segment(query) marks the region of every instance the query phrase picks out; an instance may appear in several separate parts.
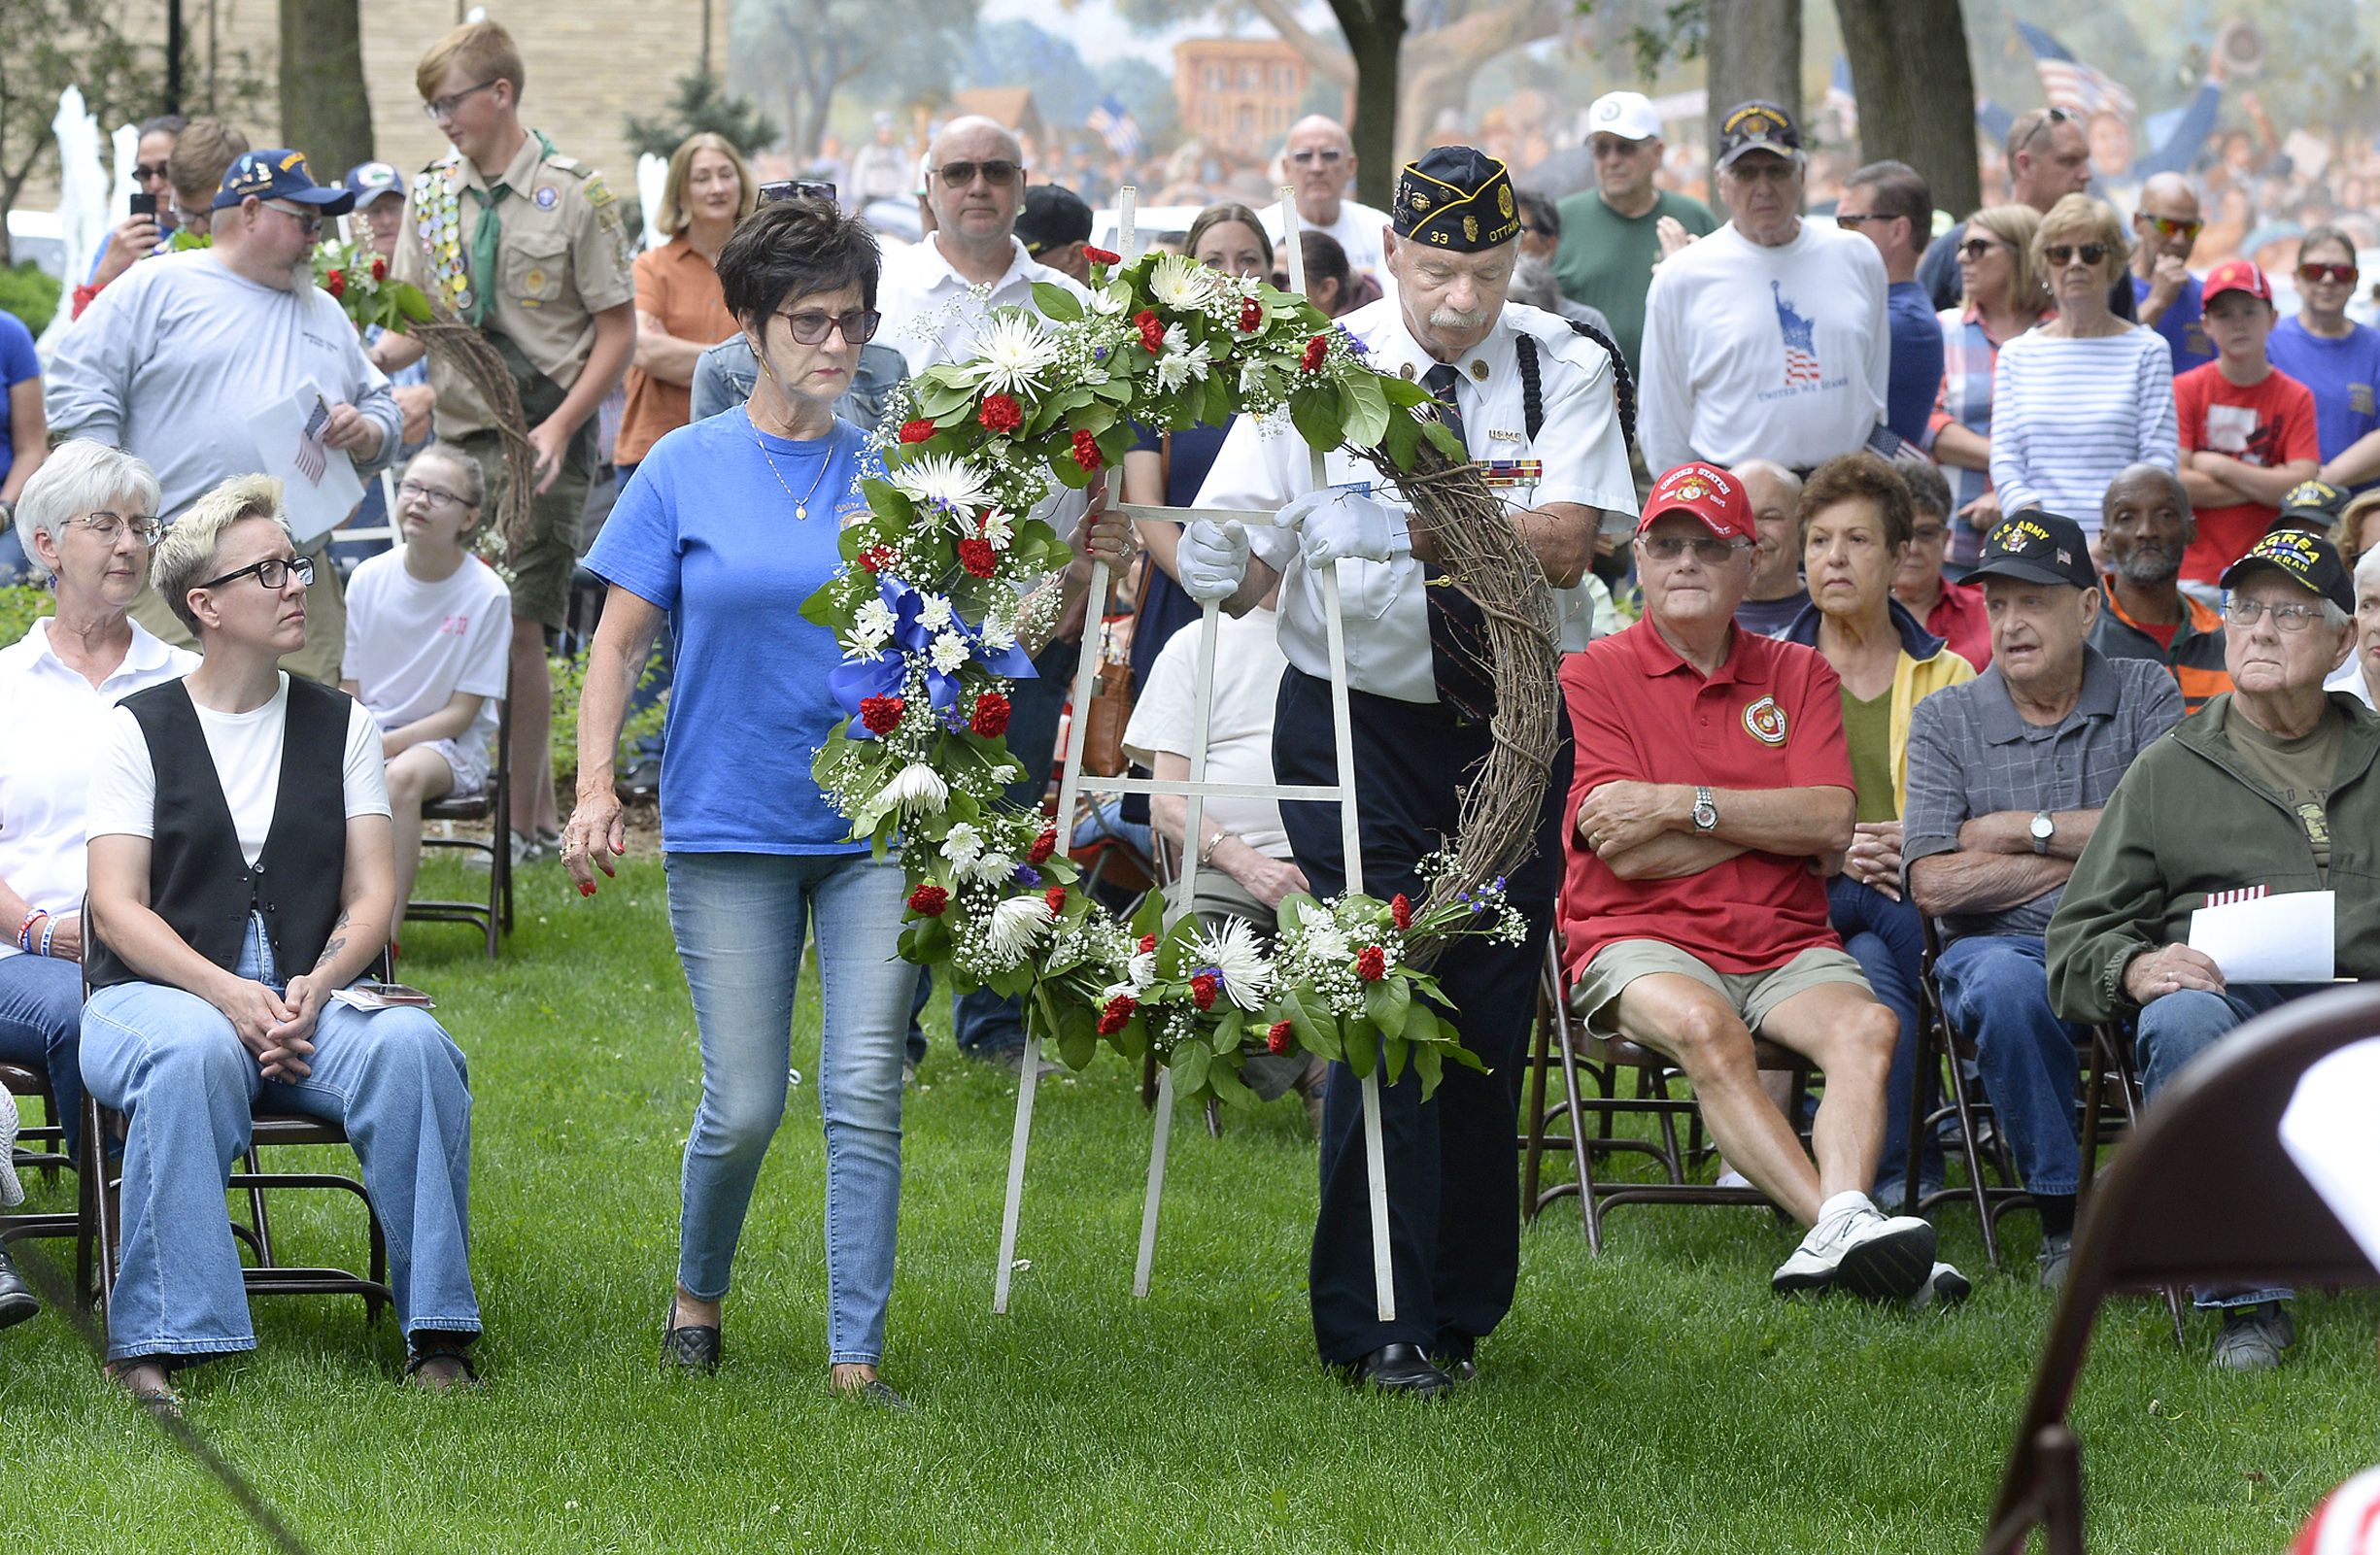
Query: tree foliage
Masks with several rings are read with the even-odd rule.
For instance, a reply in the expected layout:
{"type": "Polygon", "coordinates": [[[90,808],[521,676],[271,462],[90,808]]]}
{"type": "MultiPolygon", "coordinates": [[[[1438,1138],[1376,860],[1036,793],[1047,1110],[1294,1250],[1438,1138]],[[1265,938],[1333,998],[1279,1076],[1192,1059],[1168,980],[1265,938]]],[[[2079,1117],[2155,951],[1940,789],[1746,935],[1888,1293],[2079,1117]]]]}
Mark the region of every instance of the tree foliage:
{"type": "Polygon", "coordinates": [[[739,80],[768,83],[781,93],[789,144],[798,158],[814,154],[829,127],[834,100],[845,86],[866,78],[876,96],[937,102],[945,99],[963,44],[975,27],[977,0],[739,0],[733,15],[737,56],[752,72],[739,80]]]}
{"type": "Polygon", "coordinates": [[[750,99],[731,92],[722,79],[704,68],[677,78],[668,111],[652,118],[631,115],[625,119],[625,135],[635,153],[668,157],[689,136],[705,131],[719,134],[747,155],[773,144],[779,136],[776,126],[750,99]]]}
{"type": "Polygon", "coordinates": [[[53,158],[53,120],[60,92],[76,85],[103,127],[156,113],[161,97],[162,54],[125,25],[128,0],[0,0],[0,265],[10,260],[5,219],[36,169],[53,158]]]}

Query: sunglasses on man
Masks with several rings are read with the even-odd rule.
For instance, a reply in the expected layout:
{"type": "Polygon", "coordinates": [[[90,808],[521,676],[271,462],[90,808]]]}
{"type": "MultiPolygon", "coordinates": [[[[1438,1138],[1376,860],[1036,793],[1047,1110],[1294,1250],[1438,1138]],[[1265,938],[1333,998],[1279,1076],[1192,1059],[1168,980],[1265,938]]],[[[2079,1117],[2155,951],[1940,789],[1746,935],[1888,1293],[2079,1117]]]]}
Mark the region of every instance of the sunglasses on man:
{"type": "Polygon", "coordinates": [[[956,161],[944,164],[934,170],[936,178],[947,186],[955,188],[969,186],[980,176],[987,185],[997,187],[1003,187],[1013,184],[1021,170],[1020,163],[1007,159],[992,159],[981,161],[956,161]]]}
{"type": "Polygon", "coordinates": [[[2141,213],[2139,219],[2160,237],[2170,240],[2193,241],[2205,225],[2202,220],[2176,220],[2141,213]]]}

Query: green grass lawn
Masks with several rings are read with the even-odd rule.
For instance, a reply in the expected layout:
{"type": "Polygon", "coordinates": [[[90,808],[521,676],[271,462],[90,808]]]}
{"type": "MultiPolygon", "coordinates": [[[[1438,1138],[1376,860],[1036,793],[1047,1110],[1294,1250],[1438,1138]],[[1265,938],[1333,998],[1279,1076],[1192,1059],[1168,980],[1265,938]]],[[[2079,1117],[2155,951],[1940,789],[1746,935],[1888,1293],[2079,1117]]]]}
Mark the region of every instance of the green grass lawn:
{"type": "MultiPolygon", "coordinates": [[[[1352,1395],[1314,1366],[1303,1289],[1314,1152],[1295,1100],[1229,1118],[1220,1141],[1180,1114],[1152,1298],[1129,1294],[1149,1130],[1132,1075],[1114,1058],[1042,1086],[1010,1315],[989,1307],[1014,1080],[954,1057],[944,1015],[908,1116],[907,1181],[886,1373],[918,1406],[897,1417],[826,1394],[816,1000],[805,997],[793,1047],[802,1075],[743,1240],[722,1375],[693,1384],[655,1374],[659,1322],[674,1266],[679,1155],[698,1087],[691,1013],[666,932],[660,867],[647,860],[583,905],[550,865],[527,874],[507,957],[492,967],[463,928],[416,927],[401,972],[440,995],[442,1016],[471,1058],[475,1096],[475,1265],[488,1324],[485,1395],[436,1401],[394,1386],[401,1342],[387,1320],[366,1332],[354,1300],[261,1302],[259,1352],[183,1374],[191,1418],[321,1551],[1246,1550],[1921,1551],[1973,1548],[1994,1490],[2050,1306],[2030,1285],[2031,1225],[2012,1224],[2011,1275],[1987,1275],[1971,1217],[1946,1215],[1946,1254],[1980,1277],[1963,1310],[1912,1316],[1844,1301],[1780,1302],[1765,1283],[1790,1238],[1761,1212],[1628,1206],[1614,1213],[1608,1253],[1589,1257],[1573,1212],[1556,1210],[1527,1232],[1516,1310],[1482,1354],[1483,1379],[1434,1407],[1352,1395]]],[[[2160,1305],[2127,1300],[2104,1321],[2079,1403],[2095,1549],[2276,1553],[2325,1490],[2380,1456],[2370,1299],[2303,1301],[2298,1351],[2277,1375],[2219,1377],[2204,1364],[2211,1320],[2177,1354],[2160,1305]]],[[[56,1314],[0,1335],[0,1548],[51,1552],[263,1550],[227,1497],[116,1396],[56,1314]]],[[[275,1226],[300,1256],[360,1258],[355,1211],[289,1205],[275,1226]]]]}

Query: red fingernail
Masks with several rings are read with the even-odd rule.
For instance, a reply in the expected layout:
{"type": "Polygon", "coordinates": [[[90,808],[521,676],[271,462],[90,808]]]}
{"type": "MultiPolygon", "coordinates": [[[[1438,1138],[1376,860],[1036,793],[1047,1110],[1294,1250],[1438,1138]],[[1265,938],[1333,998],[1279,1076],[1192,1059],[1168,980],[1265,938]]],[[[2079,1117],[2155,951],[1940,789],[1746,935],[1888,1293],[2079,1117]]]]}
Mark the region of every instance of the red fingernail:
{"type": "Polygon", "coordinates": [[[596,894],[596,886],[593,881],[579,883],[579,890],[582,897],[590,897],[596,894]]]}

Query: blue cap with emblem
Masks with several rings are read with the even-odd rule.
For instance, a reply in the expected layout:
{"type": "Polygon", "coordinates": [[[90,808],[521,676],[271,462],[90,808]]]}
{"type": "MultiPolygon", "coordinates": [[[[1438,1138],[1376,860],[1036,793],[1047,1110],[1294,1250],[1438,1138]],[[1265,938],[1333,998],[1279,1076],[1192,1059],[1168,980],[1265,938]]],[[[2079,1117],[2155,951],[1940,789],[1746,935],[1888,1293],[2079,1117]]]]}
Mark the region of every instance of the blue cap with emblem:
{"type": "Polygon", "coordinates": [[[217,210],[237,206],[251,195],[261,200],[283,199],[319,207],[324,215],[341,215],[352,209],[357,195],[344,186],[322,186],[313,180],[303,153],[284,147],[245,152],[227,168],[212,204],[217,210]]]}
{"type": "Polygon", "coordinates": [[[347,172],[342,181],[342,186],[355,195],[357,208],[367,208],[381,198],[392,196],[402,200],[406,191],[401,176],[395,167],[384,161],[366,161],[357,164],[347,172]]]}
{"type": "Polygon", "coordinates": [[[1434,147],[1400,172],[1391,212],[1392,227],[1398,238],[1458,253],[1471,253],[1497,247],[1517,237],[1519,222],[1513,187],[1505,162],[1466,145],[1434,147]]]}

